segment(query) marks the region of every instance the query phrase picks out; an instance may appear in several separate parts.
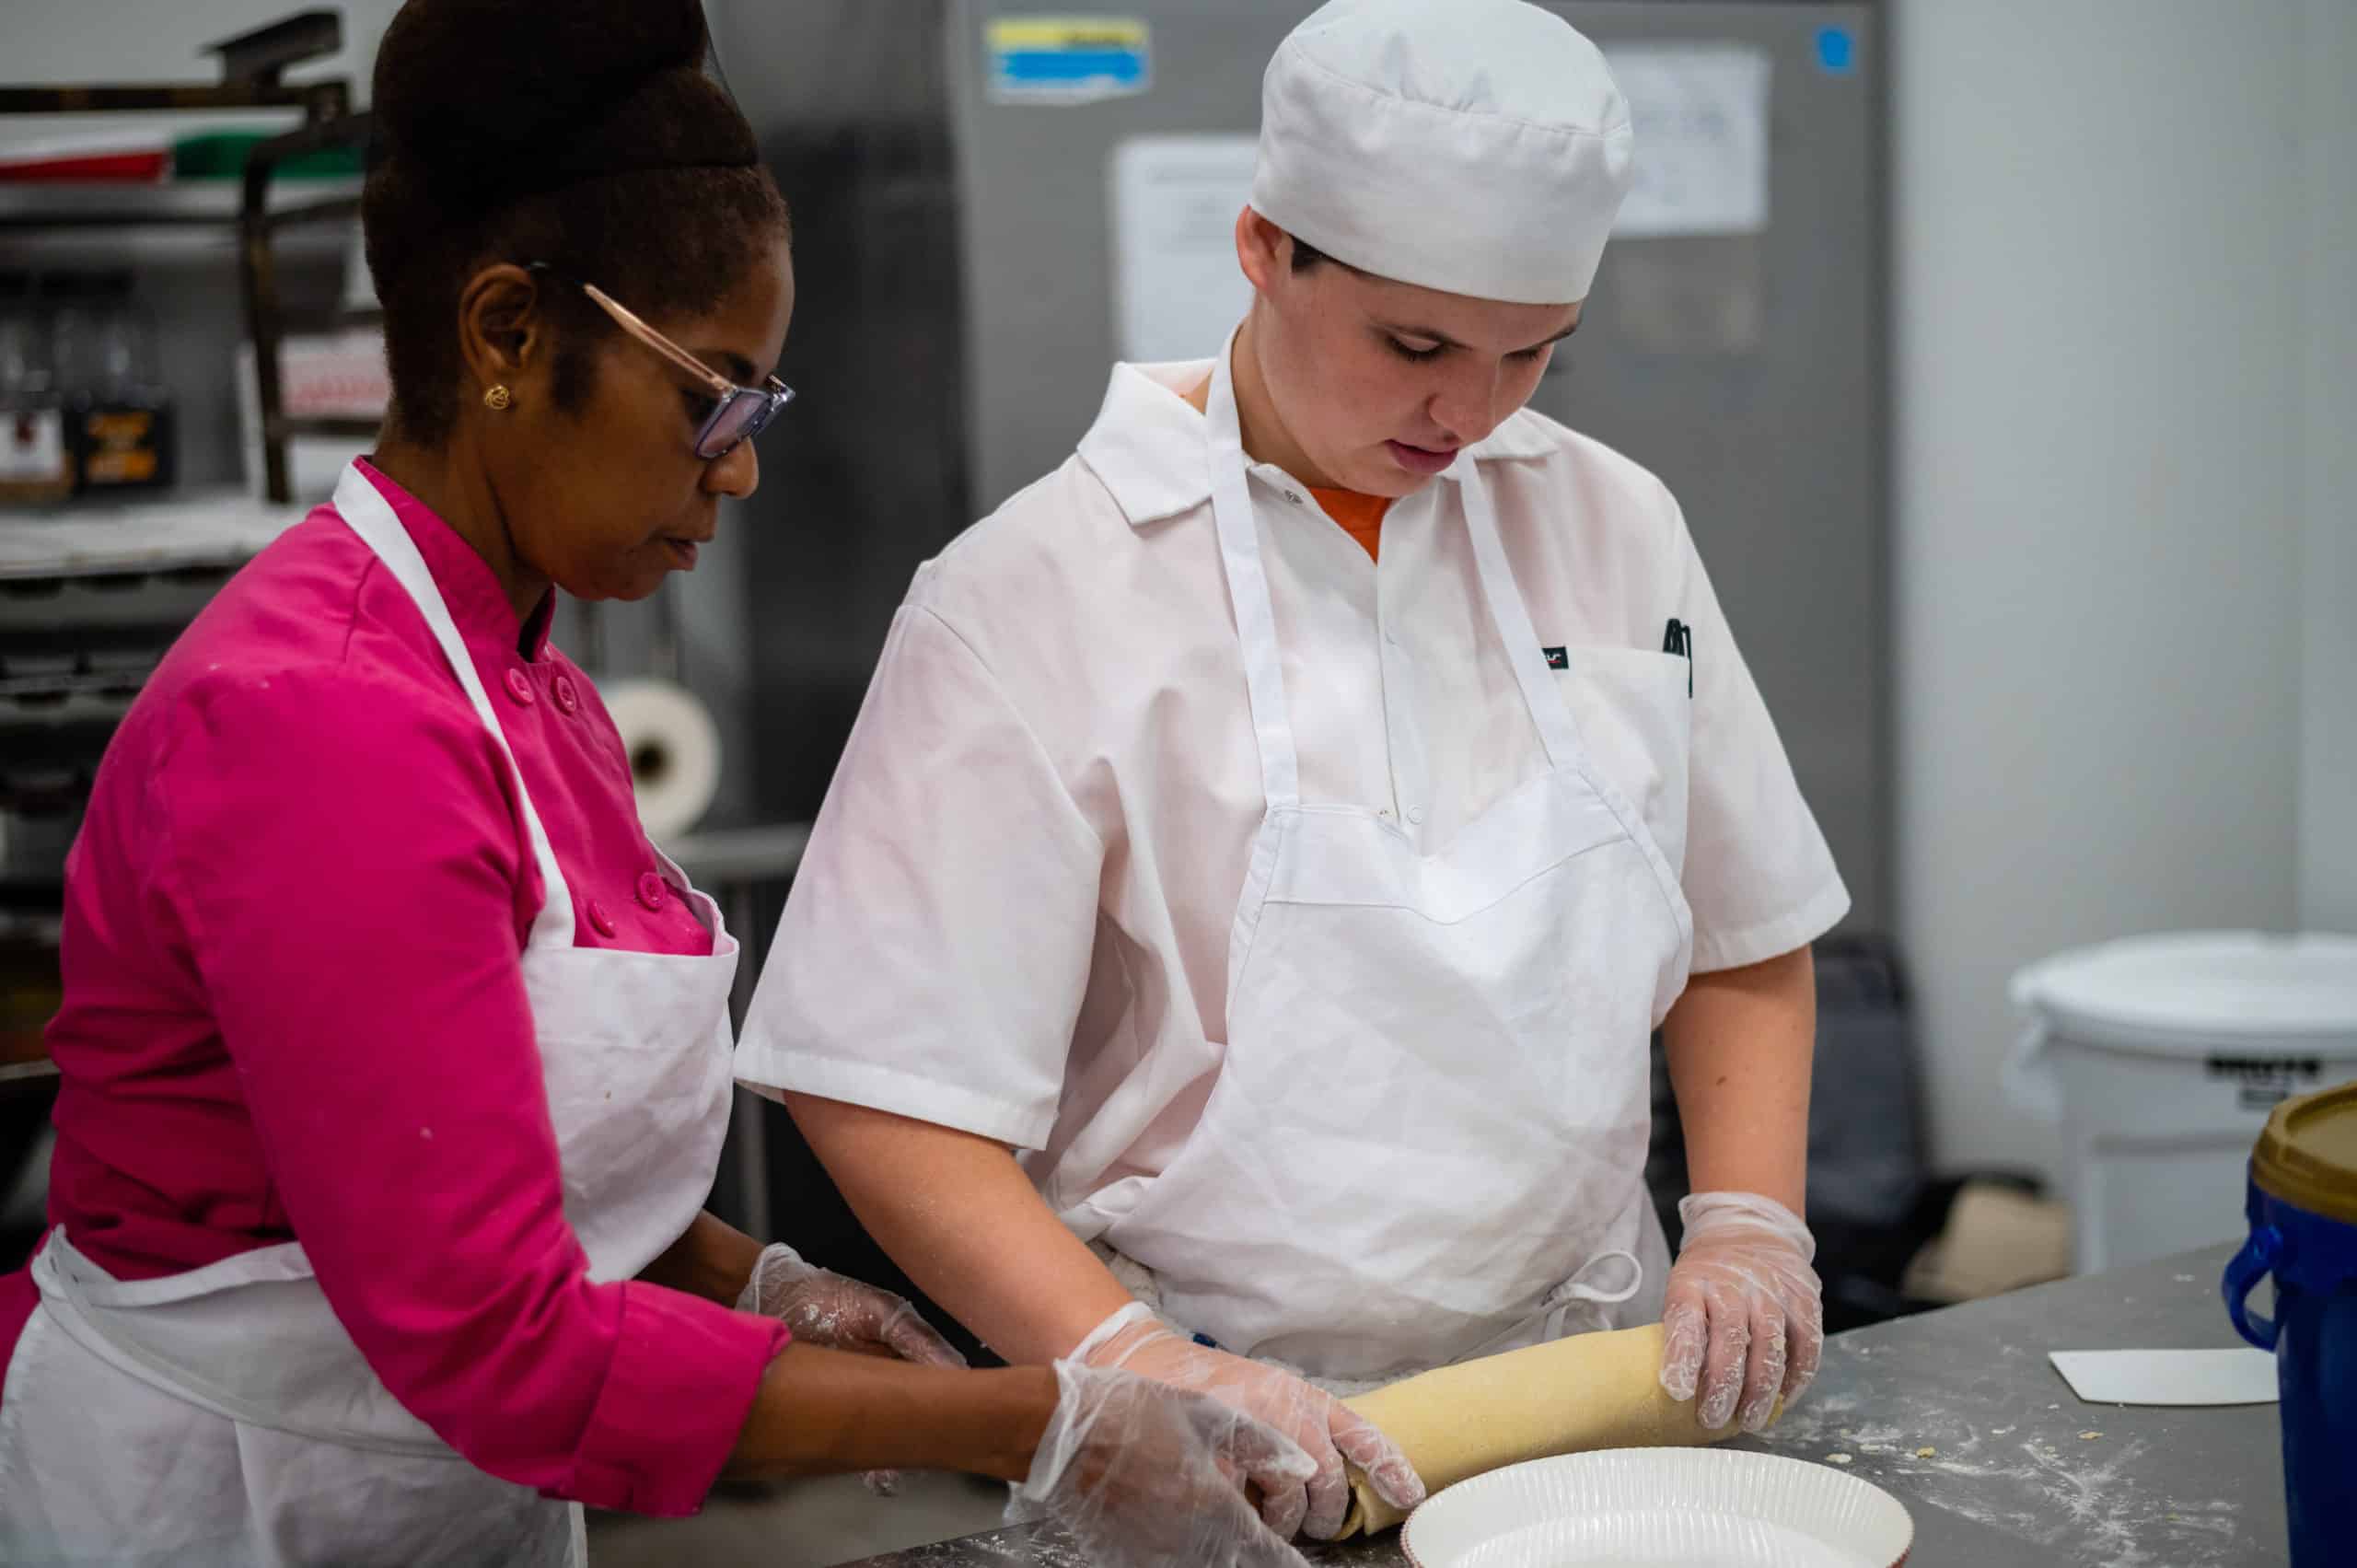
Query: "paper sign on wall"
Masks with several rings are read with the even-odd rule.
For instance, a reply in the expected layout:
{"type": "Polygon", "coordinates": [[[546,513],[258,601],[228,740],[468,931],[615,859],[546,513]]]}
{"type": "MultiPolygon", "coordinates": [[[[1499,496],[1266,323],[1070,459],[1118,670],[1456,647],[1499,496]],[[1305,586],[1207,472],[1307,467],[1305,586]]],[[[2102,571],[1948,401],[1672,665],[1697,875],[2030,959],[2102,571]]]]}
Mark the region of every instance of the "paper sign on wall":
{"type": "Polygon", "coordinates": [[[1765,52],[1736,43],[1605,46],[1608,64],[1631,106],[1635,134],[1634,178],[1613,230],[1615,238],[1745,234],[1763,231],[1768,222],[1768,112],[1771,62],[1765,52]]]}
{"type": "Polygon", "coordinates": [[[1117,145],[1109,159],[1117,349],[1123,361],[1146,362],[1211,357],[1249,306],[1250,286],[1238,266],[1234,238],[1237,218],[1249,198],[1257,141],[1249,134],[1179,134],[1129,138],[1117,145]]]}

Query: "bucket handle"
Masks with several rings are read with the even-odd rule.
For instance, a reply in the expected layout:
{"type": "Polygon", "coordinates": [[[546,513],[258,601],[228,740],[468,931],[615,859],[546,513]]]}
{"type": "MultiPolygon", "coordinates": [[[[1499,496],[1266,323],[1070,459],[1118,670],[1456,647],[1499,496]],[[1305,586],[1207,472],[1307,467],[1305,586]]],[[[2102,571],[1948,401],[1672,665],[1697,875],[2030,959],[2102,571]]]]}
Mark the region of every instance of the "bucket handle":
{"type": "Polygon", "coordinates": [[[2226,1268],[2223,1283],[2228,1314],[2235,1329],[2247,1342],[2270,1353],[2276,1349],[2278,1328],[2273,1320],[2250,1311],[2246,1299],[2260,1280],[2270,1274],[2282,1255],[2282,1237],[2274,1225],[2257,1226],[2226,1268]]]}
{"type": "Polygon", "coordinates": [[[2063,1121],[2064,1109],[2061,1090],[2045,1053],[2049,1035],[2042,1020],[2034,1019],[2025,1028],[2003,1065],[2003,1084],[2014,1106],[2053,1125],[2063,1121]]]}

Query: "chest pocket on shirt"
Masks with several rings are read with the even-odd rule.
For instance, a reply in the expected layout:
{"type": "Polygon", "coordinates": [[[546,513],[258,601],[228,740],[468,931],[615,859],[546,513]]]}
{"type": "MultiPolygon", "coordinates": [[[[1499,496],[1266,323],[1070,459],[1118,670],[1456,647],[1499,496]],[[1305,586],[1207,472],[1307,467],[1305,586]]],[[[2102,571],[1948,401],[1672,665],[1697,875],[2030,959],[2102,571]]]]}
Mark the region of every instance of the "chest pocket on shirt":
{"type": "Polygon", "coordinates": [[[1575,646],[1567,650],[1569,668],[1551,676],[1566,698],[1584,743],[1601,773],[1634,803],[1670,867],[1682,876],[1686,836],[1692,703],[1689,691],[1689,665],[1686,657],[1638,649],[1575,646]]]}

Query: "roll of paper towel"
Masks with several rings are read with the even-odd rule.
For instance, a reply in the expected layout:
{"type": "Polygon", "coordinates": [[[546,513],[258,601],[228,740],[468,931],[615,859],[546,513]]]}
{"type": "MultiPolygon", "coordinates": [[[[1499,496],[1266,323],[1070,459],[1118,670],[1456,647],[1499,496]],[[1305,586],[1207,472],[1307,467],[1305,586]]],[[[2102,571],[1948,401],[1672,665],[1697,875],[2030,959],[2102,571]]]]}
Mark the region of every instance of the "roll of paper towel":
{"type": "Polygon", "coordinates": [[[722,750],[717,728],[706,707],[691,692],[669,681],[647,679],[626,681],[603,693],[604,702],[621,737],[629,762],[638,815],[650,838],[660,840],[690,830],[708,808],[719,784],[722,750]]]}

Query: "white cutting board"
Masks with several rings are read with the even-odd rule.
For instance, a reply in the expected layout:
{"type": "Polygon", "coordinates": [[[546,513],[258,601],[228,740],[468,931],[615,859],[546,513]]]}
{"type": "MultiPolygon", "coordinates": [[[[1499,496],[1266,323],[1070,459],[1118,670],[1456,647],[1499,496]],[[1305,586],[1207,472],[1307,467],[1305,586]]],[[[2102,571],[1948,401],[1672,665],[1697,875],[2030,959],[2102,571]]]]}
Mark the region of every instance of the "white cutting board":
{"type": "Polygon", "coordinates": [[[2125,1350],[2050,1352],[2050,1362],[2082,1400],[2094,1403],[2163,1406],[2218,1406],[2273,1403],[2279,1397],[2275,1357],[2252,1347],[2217,1350],[2125,1350]]]}

